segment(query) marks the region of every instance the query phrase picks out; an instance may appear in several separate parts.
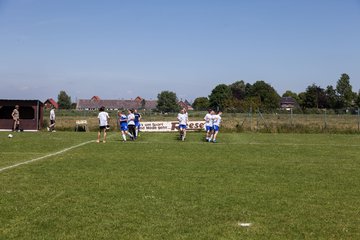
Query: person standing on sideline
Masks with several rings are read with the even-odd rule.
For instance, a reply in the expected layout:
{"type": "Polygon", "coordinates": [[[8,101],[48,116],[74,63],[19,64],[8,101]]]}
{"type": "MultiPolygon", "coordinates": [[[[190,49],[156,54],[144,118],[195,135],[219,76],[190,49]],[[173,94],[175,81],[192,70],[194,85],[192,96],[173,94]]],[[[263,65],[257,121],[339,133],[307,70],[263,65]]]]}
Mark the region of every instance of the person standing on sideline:
{"type": "Polygon", "coordinates": [[[213,124],[212,123],[212,117],[214,113],[213,110],[209,109],[207,114],[206,114],[204,118],[205,122],[206,137],[206,141],[208,141],[210,138],[211,137],[213,124]]]}
{"type": "Polygon", "coordinates": [[[141,116],[140,112],[139,114],[136,108],[134,111],[135,120],[134,118],[135,126],[135,140],[139,135],[140,129],[141,123],[140,125],[141,116]]]}
{"type": "Polygon", "coordinates": [[[20,116],[19,109],[19,105],[15,105],[15,107],[11,115],[13,119],[13,124],[12,131],[16,131],[18,132],[20,131],[19,127],[20,123],[20,116]]]}
{"type": "Polygon", "coordinates": [[[52,104],[50,112],[50,124],[48,128],[47,129],[50,133],[50,131],[52,132],[56,132],[55,129],[55,117],[56,119],[55,112],[55,108],[52,104]]]}
{"type": "Polygon", "coordinates": [[[128,128],[130,135],[133,135],[129,138],[131,138],[131,140],[135,140],[136,135],[135,128],[135,118],[134,111],[133,109],[129,109],[128,111],[127,122],[128,120],[127,124],[128,122],[128,128]]]}
{"type": "Polygon", "coordinates": [[[122,112],[118,112],[118,118],[120,129],[124,143],[125,142],[127,141],[126,136],[126,134],[130,136],[130,138],[134,138],[133,137],[128,131],[128,120],[126,115],[124,111],[120,111],[122,112]]]}
{"type": "MultiPolygon", "coordinates": [[[[221,116],[222,112],[219,112],[215,115],[213,115],[213,129],[212,142],[216,143],[216,139],[220,128],[221,118],[221,116]]],[[[209,142],[211,142],[211,138],[210,137],[209,142]]]]}
{"type": "Polygon", "coordinates": [[[99,128],[97,142],[98,143],[100,142],[101,132],[102,130],[103,132],[103,143],[106,143],[106,135],[107,135],[106,131],[108,127],[109,127],[108,122],[110,118],[107,112],[105,112],[105,107],[103,106],[98,110],[100,111],[98,115],[99,123],[99,128]]]}
{"type": "Polygon", "coordinates": [[[188,117],[183,108],[178,115],[177,118],[179,122],[179,128],[180,138],[183,142],[185,140],[186,136],[186,130],[188,122],[188,117]]]}

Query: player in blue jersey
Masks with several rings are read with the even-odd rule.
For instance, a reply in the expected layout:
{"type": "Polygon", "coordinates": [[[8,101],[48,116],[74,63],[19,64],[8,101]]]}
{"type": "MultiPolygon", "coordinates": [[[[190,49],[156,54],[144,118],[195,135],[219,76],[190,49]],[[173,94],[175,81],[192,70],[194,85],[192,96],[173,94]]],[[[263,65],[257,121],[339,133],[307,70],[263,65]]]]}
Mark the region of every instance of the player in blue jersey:
{"type": "Polygon", "coordinates": [[[136,139],[139,135],[141,123],[140,125],[141,115],[135,108],[134,112],[135,120],[134,118],[135,126],[135,135],[136,133],[135,137],[136,139]]]}
{"type": "Polygon", "coordinates": [[[179,122],[179,128],[180,138],[183,142],[185,140],[186,136],[186,130],[188,122],[188,116],[185,112],[183,108],[178,115],[177,118],[179,122]]]}
{"type": "Polygon", "coordinates": [[[120,111],[122,112],[118,112],[118,117],[119,125],[121,132],[123,140],[124,141],[126,141],[126,135],[129,135],[131,139],[132,137],[133,139],[133,135],[131,135],[128,131],[128,119],[124,111],[120,111]]]}

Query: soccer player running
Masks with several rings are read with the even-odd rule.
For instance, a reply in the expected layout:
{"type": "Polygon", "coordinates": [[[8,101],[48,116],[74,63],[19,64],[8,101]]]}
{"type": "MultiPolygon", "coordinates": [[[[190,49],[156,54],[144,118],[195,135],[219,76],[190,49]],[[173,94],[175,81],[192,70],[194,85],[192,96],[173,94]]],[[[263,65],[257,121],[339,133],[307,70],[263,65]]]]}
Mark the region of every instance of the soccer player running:
{"type": "Polygon", "coordinates": [[[55,108],[52,104],[50,112],[50,126],[46,129],[50,132],[56,132],[55,129],[55,117],[56,119],[55,112],[55,108]]]}
{"type": "Polygon", "coordinates": [[[183,108],[178,115],[177,118],[179,122],[179,128],[180,138],[183,142],[185,140],[186,136],[186,130],[188,122],[188,117],[183,108]]]}
{"type": "Polygon", "coordinates": [[[132,137],[133,139],[133,135],[131,135],[128,131],[128,119],[125,113],[125,111],[120,111],[122,112],[118,112],[119,122],[119,124],[123,140],[125,142],[127,141],[126,136],[127,135],[129,135],[131,139],[132,137]]]}
{"type": "Polygon", "coordinates": [[[135,120],[134,118],[135,126],[135,140],[139,135],[140,129],[141,123],[140,125],[141,116],[140,112],[139,114],[136,108],[134,111],[135,120]]]}
{"type": "Polygon", "coordinates": [[[212,118],[213,122],[213,133],[209,141],[210,142],[212,137],[212,142],[215,143],[216,143],[216,139],[219,131],[220,129],[221,118],[222,112],[218,112],[215,116],[214,114],[212,118]]]}
{"type": "Polygon", "coordinates": [[[134,110],[130,109],[128,111],[127,121],[128,125],[128,129],[131,136],[130,135],[131,140],[135,140],[136,135],[135,128],[135,119],[134,110]]]}
{"type": "Polygon", "coordinates": [[[214,112],[212,109],[209,109],[207,114],[206,114],[204,118],[205,122],[206,137],[206,141],[210,141],[208,140],[211,139],[212,132],[213,128],[212,130],[213,124],[212,119],[214,112]]]}
{"type": "Polygon", "coordinates": [[[98,143],[100,142],[101,132],[103,132],[103,143],[106,143],[106,135],[107,135],[106,131],[108,127],[109,127],[108,122],[110,118],[108,113],[106,112],[105,111],[105,107],[103,106],[98,110],[100,111],[98,115],[99,123],[99,128],[97,142],[98,143]]]}

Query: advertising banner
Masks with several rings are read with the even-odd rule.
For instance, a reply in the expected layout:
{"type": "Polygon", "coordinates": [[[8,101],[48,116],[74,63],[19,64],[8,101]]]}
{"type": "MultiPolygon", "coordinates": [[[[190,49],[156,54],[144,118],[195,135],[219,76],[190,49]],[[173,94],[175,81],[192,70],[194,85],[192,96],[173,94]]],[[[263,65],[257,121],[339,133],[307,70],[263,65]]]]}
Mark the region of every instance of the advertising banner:
{"type": "MultiPolygon", "coordinates": [[[[178,125],[179,125],[177,121],[169,122],[171,121],[159,121],[157,122],[141,122],[141,131],[146,132],[167,132],[178,131],[178,125]]],[[[200,131],[204,129],[204,126],[205,122],[203,121],[189,121],[189,123],[187,126],[187,131],[200,131]]]]}

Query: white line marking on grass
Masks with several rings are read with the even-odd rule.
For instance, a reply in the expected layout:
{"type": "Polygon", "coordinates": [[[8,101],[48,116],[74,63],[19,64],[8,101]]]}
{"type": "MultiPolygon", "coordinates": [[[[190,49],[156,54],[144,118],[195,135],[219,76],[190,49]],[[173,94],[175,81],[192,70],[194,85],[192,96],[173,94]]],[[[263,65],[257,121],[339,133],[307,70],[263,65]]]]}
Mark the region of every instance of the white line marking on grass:
{"type": "Polygon", "coordinates": [[[95,140],[91,140],[91,141],[84,142],[77,145],[72,146],[59,151],[54,153],[48,154],[44,156],[33,159],[26,161],[22,162],[12,165],[6,167],[0,168],[0,172],[2,172],[9,169],[15,168],[19,166],[27,164],[44,159],[50,157],[58,155],[73,149],[83,146],[92,142],[95,142],[95,140]]]}

